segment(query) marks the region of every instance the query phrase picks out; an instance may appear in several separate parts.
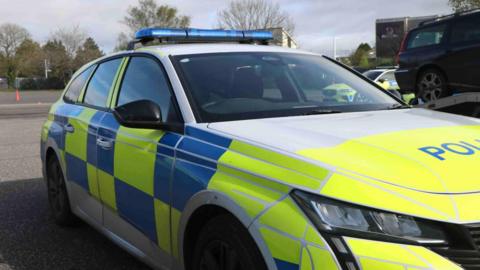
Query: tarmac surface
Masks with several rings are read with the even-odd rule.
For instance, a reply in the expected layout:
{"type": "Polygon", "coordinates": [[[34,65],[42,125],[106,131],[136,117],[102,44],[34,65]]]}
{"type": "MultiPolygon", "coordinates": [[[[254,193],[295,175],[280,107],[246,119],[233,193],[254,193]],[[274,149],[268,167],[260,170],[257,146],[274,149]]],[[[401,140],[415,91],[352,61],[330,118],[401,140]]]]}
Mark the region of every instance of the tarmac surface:
{"type": "Polygon", "coordinates": [[[63,91],[49,90],[37,90],[33,91],[19,91],[20,97],[20,101],[16,102],[16,95],[15,91],[0,91],[0,104],[19,104],[17,103],[24,104],[37,104],[39,103],[50,104],[54,102],[58,99],[62,92],[63,91]]]}
{"type": "MultiPolygon", "coordinates": [[[[49,213],[45,185],[41,177],[41,165],[39,149],[40,131],[42,125],[46,118],[49,105],[38,105],[38,100],[45,98],[29,99],[30,104],[13,104],[1,99],[6,97],[0,93],[0,103],[9,105],[0,105],[0,270],[76,270],[87,269],[91,270],[100,269],[151,269],[115,245],[108,239],[89,226],[80,222],[79,226],[68,228],[61,228],[54,223],[49,213]]],[[[57,97],[50,97],[52,103],[57,97]]]]}
{"type": "Polygon", "coordinates": [[[122,269],[137,270],[149,268],[116,246],[108,239],[86,224],[81,223],[75,227],[63,228],[56,225],[49,214],[45,185],[42,179],[19,180],[0,183],[0,270],[41,270],[122,269]]]}

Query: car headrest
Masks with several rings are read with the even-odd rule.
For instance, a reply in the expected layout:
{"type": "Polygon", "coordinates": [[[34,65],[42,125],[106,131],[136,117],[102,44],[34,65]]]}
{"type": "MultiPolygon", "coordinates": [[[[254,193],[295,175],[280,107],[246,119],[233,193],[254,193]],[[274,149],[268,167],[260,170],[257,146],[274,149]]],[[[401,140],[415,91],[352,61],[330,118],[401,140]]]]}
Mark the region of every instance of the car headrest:
{"type": "Polygon", "coordinates": [[[255,74],[255,69],[248,67],[240,68],[235,71],[233,78],[232,85],[229,90],[228,97],[233,98],[262,98],[264,93],[263,84],[262,78],[255,74]]]}

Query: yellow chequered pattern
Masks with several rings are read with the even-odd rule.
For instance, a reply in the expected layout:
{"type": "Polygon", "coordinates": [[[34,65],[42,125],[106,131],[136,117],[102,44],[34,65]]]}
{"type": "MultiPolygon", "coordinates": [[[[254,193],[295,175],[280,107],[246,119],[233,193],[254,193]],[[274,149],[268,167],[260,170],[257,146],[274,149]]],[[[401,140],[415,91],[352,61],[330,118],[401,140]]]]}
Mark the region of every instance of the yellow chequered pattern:
{"type": "MultiPolygon", "coordinates": [[[[169,204],[155,197],[154,189],[158,142],[166,132],[154,130],[131,129],[122,127],[108,131],[113,134],[114,143],[111,150],[102,150],[102,154],[90,153],[91,149],[97,149],[96,142],[97,137],[90,128],[93,118],[97,117],[97,123],[107,114],[90,108],[80,107],[71,107],[70,111],[74,112],[63,120],[74,128],[74,132],[65,132],[65,151],[59,150],[62,163],[66,169],[68,179],[78,184],[84,188],[95,198],[138,228],[153,241],[157,242],[160,248],[171,254],[170,209],[169,204]]],[[[46,122],[46,129],[53,124],[46,122]]],[[[104,127],[108,130],[112,127],[104,127]]],[[[113,121],[113,116],[109,115],[113,121]]]]}
{"type": "MultiPolygon", "coordinates": [[[[476,127],[454,127],[417,130],[415,135],[418,140],[407,148],[401,143],[411,142],[411,131],[390,133],[351,140],[333,147],[318,149],[305,149],[296,154],[320,162],[315,164],[240,141],[234,140],[215,162],[216,168],[208,182],[208,189],[224,194],[244,210],[260,233],[279,270],[288,269],[340,269],[333,253],[321,235],[289,195],[293,188],[299,188],[348,202],[431,219],[454,222],[480,220],[480,213],[468,206],[480,203],[480,194],[447,195],[421,192],[417,190],[440,192],[447,190],[458,192],[472,189],[477,178],[469,172],[461,169],[474,167],[475,163],[471,157],[445,154],[446,160],[436,160],[417,149],[429,145],[437,145],[454,138],[473,141],[480,128],[476,127]],[[468,180],[457,185],[453,179],[456,172],[456,177],[464,177],[468,180]],[[330,171],[317,164],[327,164],[338,169],[330,171]],[[387,183],[401,183],[410,189],[387,183]],[[430,168],[441,167],[435,175],[430,168]],[[432,139],[432,133],[443,135],[438,138],[432,139]],[[439,162],[446,167],[438,166],[439,162]]],[[[112,130],[115,134],[110,167],[98,165],[107,162],[103,159],[92,165],[88,160],[89,124],[98,111],[84,108],[72,117],[68,117],[67,123],[75,129],[75,133],[66,133],[64,149],[59,149],[61,163],[80,162],[85,164],[86,185],[91,195],[141,229],[164,250],[178,259],[180,253],[178,239],[182,211],[170,206],[170,201],[156,197],[156,167],[158,163],[158,143],[165,135],[164,131],[132,129],[119,126],[112,130]],[[138,211],[149,208],[149,214],[137,215],[138,211]]],[[[421,247],[350,238],[344,238],[363,270],[390,269],[460,269],[457,265],[429,250],[421,247]]],[[[42,131],[42,141],[47,140],[54,118],[51,113],[42,131]]]]}
{"type": "Polygon", "coordinates": [[[209,182],[208,189],[223,193],[236,202],[259,225],[259,230],[275,261],[279,270],[284,269],[289,266],[300,267],[299,269],[323,269],[328,270],[338,269],[333,256],[327,247],[325,242],[316,229],[312,227],[305,216],[288,195],[291,189],[290,184],[311,189],[318,189],[329,174],[327,170],[312,164],[246,143],[234,140],[224,154],[219,158],[217,170],[209,182]]]}

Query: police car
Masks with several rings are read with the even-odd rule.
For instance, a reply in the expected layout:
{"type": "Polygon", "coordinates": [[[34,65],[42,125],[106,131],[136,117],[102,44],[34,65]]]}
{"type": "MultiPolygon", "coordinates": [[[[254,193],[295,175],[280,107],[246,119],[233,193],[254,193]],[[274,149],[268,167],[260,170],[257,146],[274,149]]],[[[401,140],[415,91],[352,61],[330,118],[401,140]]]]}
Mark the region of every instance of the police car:
{"type": "Polygon", "coordinates": [[[480,165],[480,122],[476,119],[409,107],[367,79],[330,59],[316,54],[266,45],[272,37],[269,32],[150,28],[139,31],[134,42],[137,48],[105,57],[86,65],[75,74],[61,98],[52,107],[41,134],[41,154],[51,210],[58,225],[71,225],[79,218],[93,226],[117,244],[153,267],[158,269],[309,270],[480,269],[480,177],[477,171],[480,165]],[[352,98],[331,98],[324,93],[339,88],[348,88],[352,98]]]}

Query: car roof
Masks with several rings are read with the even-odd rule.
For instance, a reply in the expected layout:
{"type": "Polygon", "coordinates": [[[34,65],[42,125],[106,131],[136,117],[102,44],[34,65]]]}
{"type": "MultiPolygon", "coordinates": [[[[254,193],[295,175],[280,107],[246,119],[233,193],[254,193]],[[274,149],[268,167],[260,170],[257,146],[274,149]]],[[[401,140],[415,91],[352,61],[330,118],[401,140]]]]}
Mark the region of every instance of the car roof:
{"type": "Polygon", "coordinates": [[[194,54],[215,53],[238,52],[272,52],[295,53],[315,55],[314,53],[271,45],[270,46],[264,45],[241,44],[229,43],[197,43],[193,44],[171,44],[161,45],[142,47],[134,51],[138,52],[145,51],[153,53],[160,55],[185,55],[194,54]]]}
{"type": "Polygon", "coordinates": [[[443,16],[438,17],[433,19],[427,20],[421,23],[416,27],[412,28],[409,32],[414,32],[412,31],[421,30],[426,28],[433,27],[439,25],[451,23],[451,22],[456,20],[461,19],[480,16],[480,9],[475,9],[471,10],[468,10],[463,12],[455,13],[443,16]]]}
{"type": "Polygon", "coordinates": [[[98,63],[107,59],[125,55],[126,54],[138,52],[146,52],[151,53],[159,57],[169,56],[198,54],[213,53],[240,52],[279,52],[321,56],[321,55],[310,52],[294,49],[286,48],[274,45],[257,45],[249,44],[227,43],[196,43],[190,44],[184,43],[182,44],[170,44],[150,46],[141,47],[134,50],[117,52],[103,56],[88,63],[83,66],[75,72],[74,77],[81,73],[94,64],[98,63]]]}

